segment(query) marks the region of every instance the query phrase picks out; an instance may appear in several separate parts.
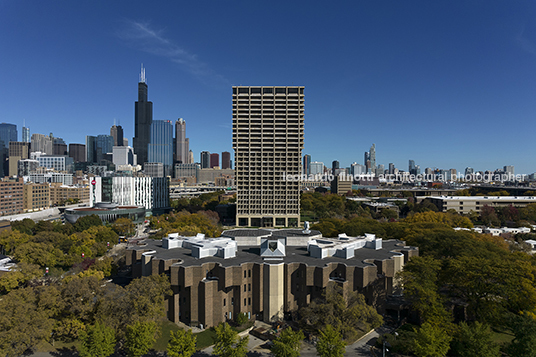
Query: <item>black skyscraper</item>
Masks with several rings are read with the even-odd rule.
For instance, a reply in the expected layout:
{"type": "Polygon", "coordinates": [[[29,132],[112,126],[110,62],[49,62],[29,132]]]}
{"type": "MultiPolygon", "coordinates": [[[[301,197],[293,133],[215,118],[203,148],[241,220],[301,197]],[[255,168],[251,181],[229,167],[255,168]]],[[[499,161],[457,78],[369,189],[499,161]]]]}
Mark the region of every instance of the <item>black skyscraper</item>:
{"type": "Polygon", "coordinates": [[[133,146],[135,154],[137,154],[137,159],[138,163],[143,164],[148,161],[148,145],[150,142],[150,130],[152,122],[152,102],[147,101],[148,95],[148,87],[146,83],[145,70],[142,65],[140,77],[140,81],[138,84],[138,100],[135,104],[135,135],[133,139],[133,146]]]}

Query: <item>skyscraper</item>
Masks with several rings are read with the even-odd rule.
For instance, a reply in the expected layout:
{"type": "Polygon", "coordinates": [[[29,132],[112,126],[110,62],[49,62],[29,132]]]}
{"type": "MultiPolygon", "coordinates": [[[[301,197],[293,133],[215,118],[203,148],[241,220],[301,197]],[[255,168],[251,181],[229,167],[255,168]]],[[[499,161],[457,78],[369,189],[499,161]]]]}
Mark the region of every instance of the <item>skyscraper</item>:
{"type": "Polygon", "coordinates": [[[370,169],[373,171],[371,172],[375,172],[376,168],[376,157],[375,144],[372,144],[371,149],[370,147],[370,152],[369,156],[370,160],[370,169]]]}
{"type": "Polygon", "coordinates": [[[311,155],[307,154],[303,156],[303,173],[306,175],[310,175],[311,173],[310,167],[311,163],[311,155]]]}
{"type": "Polygon", "coordinates": [[[221,168],[224,169],[230,169],[231,167],[230,153],[228,152],[222,152],[222,159],[221,168]]]}
{"type": "Polygon", "coordinates": [[[12,124],[5,123],[1,123],[0,126],[0,148],[9,148],[9,142],[12,141],[16,142],[18,136],[17,129],[16,125],[12,124]]]}
{"type": "Polygon", "coordinates": [[[115,124],[111,127],[110,132],[110,134],[113,138],[114,142],[113,146],[123,146],[123,138],[124,134],[123,133],[123,129],[121,125],[115,125],[115,124]]]}
{"type": "Polygon", "coordinates": [[[171,121],[167,120],[154,120],[151,125],[150,142],[148,146],[148,163],[162,163],[165,177],[171,175],[171,169],[173,162],[173,125],[171,121]]]}
{"type": "Polygon", "coordinates": [[[176,121],[175,126],[176,147],[175,151],[176,155],[176,161],[184,164],[188,163],[189,143],[188,139],[187,139],[185,134],[186,124],[184,119],[180,118],[176,121]]]}
{"type": "Polygon", "coordinates": [[[69,156],[72,157],[75,163],[79,162],[83,162],[86,161],[85,156],[86,155],[85,150],[85,146],[84,144],[70,143],[69,146],[69,156]]]}
{"type": "Polygon", "coordinates": [[[152,102],[148,101],[148,87],[146,82],[145,71],[143,64],[141,68],[140,81],[138,84],[138,100],[135,104],[135,135],[133,139],[133,147],[138,159],[138,163],[142,165],[146,162],[148,162],[148,146],[150,142],[150,138],[152,118],[153,108],[152,102]]]}
{"type": "Polygon", "coordinates": [[[211,153],[210,156],[210,168],[218,167],[220,166],[219,161],[219,154],[217,153],[211,153]]]}
{"type": "Polygon", "coordinates": [[[301,165],[301,153],[303,148],[304,126],[304,87],[295,86],[291,87],[278,86],[274,87],[254,87],[241,86],[233,88],[233,147],[235,151],[235,162],[237,194],[237,225],[242,226],[298,226],[300,218],[300,181],[292,178],[299,177],[301,165]]]}
{"type": "Polygon", "coordinates": [[[22,142],[30,142],[30,129],[27,127],[23,126],[22,131],[22,142]]]}
{"type": "Polygon", "coordinates": [[[206,151],[202,151],[200,154],[200,158],[201,168],[209,168],[210,166],[210,152],[206,151]]]}

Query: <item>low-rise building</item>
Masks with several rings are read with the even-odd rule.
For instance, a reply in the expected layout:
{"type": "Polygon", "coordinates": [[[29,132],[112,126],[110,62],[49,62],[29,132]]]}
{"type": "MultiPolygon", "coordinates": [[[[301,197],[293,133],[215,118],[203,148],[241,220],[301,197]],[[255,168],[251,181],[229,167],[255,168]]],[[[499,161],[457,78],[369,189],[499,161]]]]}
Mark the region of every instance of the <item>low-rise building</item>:
{"type": "Polygon", "coordinates": [[[290,229],[281,230],[253,229],[241,229],[224,232],[221,238],[207,239],[201,236],[183,237],[173,234],[162,240],[147,240],[145,245],[132,247],[127,252],[127,265],[131,266],[133,277],[165,274],[169,276],[173,293],[166,301],[168,316],[171,321],[210,327],[227,320],[232,320],[238,313],[244,313],[251,319],[259,319],[268,322],[282,319],[285,313],[292,313],[320,297],[329,283],[338,284],[345,292],[354,291],[364,294],[367,302],[383,312],[386,296],[392,293],[396,285],[396,275],[411,257],[418,255],[418,248],[406,246],[402,240],[383,240],[372,235],[361,237],[349,237],[345,235],[335,238],[322,238],[318,231],[290,229]]]}
{"type": "Polygon", "coordinates": [[[50,183],[50,205],[54,205],[61,204],[69,200],[76,200],[79,202],[89,202],[89,194],[90,190],[88,185],[72,186],[64,185],[60,183],[50,183]]]}
{"type": "Polygon", "coordinates": [[[497,207],[504,207],[509,206],[520,207],[524,207],[532,203],[536,203],[536,196],[435,196],[430,197],[426,197],[426,199],[435,204],[440,212],[446,212],[449,210],[453,210],[461,214],[467,214],[471,212],[479,213],[480,215],[482,209],[485,205],[496,208],[497,207]]]}
{"type": "Polygon", "coordinates": [[[23,178],[9,178],[5,177],[5,178],[0,179],[0,215],[10,215],[19,213],[23,212],[23,178]]]}
{"type": "Polygon", "coordinates": [[[50,208],[50,188],[48,183],[43,183],[39,184],[35,183],[25,183],[23,189],[23,210],[26,212],[32,212],[50,208]]]}

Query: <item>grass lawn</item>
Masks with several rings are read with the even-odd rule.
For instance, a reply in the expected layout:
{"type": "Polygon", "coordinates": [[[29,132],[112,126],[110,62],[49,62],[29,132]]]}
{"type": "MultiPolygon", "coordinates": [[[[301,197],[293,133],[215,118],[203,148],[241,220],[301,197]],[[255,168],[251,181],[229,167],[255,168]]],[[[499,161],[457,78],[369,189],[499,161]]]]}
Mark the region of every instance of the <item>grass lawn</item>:
{"type": "Polygon", "coordinates": [[[197,350],[200,350],[210,346],[214,344],[215,342],[216,337],[216,333],[213,327],[206,329],[202,332],[194,334],[197,338],[197,350]]]}
{"type": "Polygon", "coordinates": [[[161,322],[160,326],[161,330],[161,334],[160,336],[154,344],[153,347],[156,351],[163,351],[167,350],[167,346],[170,339],[170,335],[171,331],[176,331],[180,329],[177,325],[170,321],[166,320],[161,322]]]}
{"type": "Polygon", "coordinates": [[[514,336],[511,331],[506,329],[492,328],[491,331],[493,335],[492,337],[494,342],[501,345],[510,343],[514,338],[514,336]]]}

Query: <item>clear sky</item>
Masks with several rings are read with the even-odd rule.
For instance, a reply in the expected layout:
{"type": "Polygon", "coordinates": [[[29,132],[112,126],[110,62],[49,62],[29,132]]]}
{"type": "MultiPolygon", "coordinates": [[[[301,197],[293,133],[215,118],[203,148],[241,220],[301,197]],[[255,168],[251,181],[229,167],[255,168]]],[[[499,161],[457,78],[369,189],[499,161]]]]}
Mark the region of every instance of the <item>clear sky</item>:
{"type": "Polygon", "coordinates": [[[407,170],[409,158],[424,167],[489,170],[515,164],[516,173],[535,173],[536,91],[536,1],[499,1],[431,1],[249,1],[37,1],[1,0],[0,5],[0,122],[17,124],[20,138],[23,119],[32,133],[53,134],[69,143],[84,143],[86,135],[108,134],[114,120],[123,127],[131,145],[134,132],[134,106],[141,63],[145,65],[150,99],[154,104],[153,120],[174,120],[181,117],[187,121],[186,133],[197,161],[201,150],[213,152],[232,151],[232,85],[305,85],[305,153],[329,166],[332,160],[339,160],[343,168],[355,161],[363,165],[363,153],[375,142],[377,162],[386,166],[392,161],[400,169],[407,170]]]}

